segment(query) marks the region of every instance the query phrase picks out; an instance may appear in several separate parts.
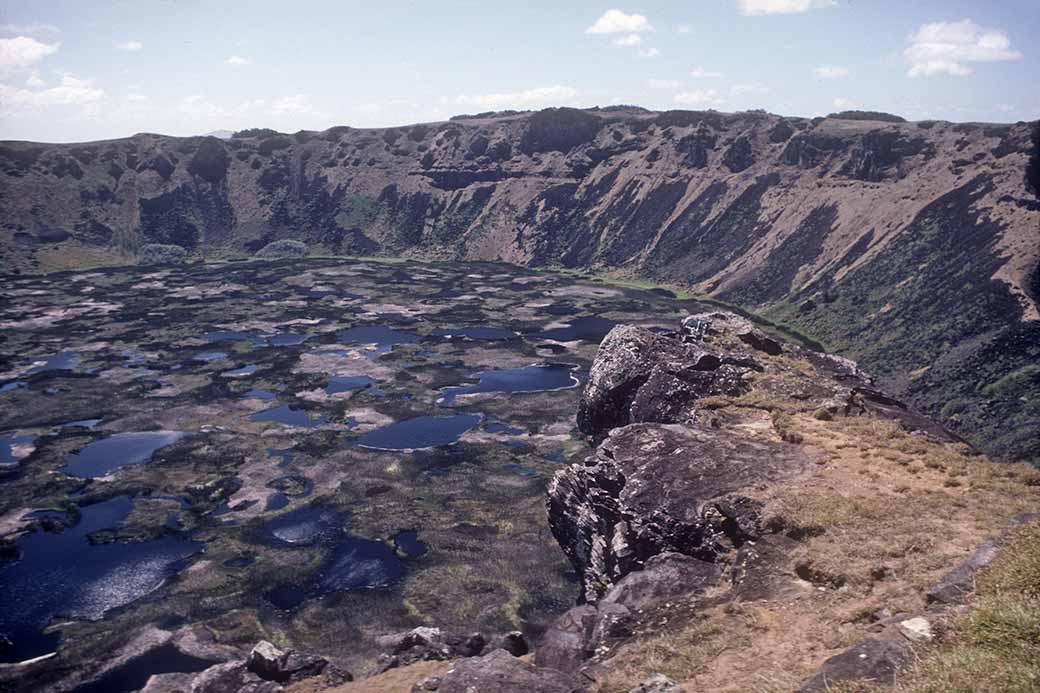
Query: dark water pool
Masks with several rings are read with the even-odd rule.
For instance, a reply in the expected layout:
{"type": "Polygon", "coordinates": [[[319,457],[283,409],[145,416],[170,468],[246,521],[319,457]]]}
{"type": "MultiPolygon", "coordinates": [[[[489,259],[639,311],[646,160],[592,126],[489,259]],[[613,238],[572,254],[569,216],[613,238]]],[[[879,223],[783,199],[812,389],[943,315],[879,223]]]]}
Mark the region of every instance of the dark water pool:
{"type": "Polygon", "coordinates": [[[553,328],[535,333],[531,336],[538,339],[549,339],[562,342],[573,341],[583,341],[597,343],[601,342],[606,335],[617,323],[611,320],[597,316],[584,316],[571,321],[565,327],[553,328]]]}
{"type": "Polygon", "coordinates": [[[254,373],[258,370],[258,366],[255,364],[248,364],[239,368],[227,371],[220,374],[224,377],[233,378],[240,378],[248,376],[254,373]]]}
{"type": "Polygon", "coordinates": [[[124,520],[132,509],[132,502],[126,495],[82,508],[78,525],[59,533],[36,531],[19,540],[20,561],[0,567],[0,632],[12,641],[13,646],[0,649],[0,660],[10,662],[39,656],[54,650],[61,637],[56,633],[44,634],[40,631],[57,617],[98,620],[108,610],[128,604],[153,591],[183,566],[185,559],[201,550],[205,544],[174,536],[133,543],[90,544],[87,537],[93,532],[114,527],[124,520]]]}
{"type": "Polygon", "coordinates": [[[253,342],[255,346],[265,346],[278,347],[295,346],[303,343],[313,336],[309,334],[289,333],[277,333],[277,334],[255,338],[253,342]]]}
{"type": "Polygon", "coordinates": [[[7,464],[19,462],[19,458],[15,456],[14,451],[15,447],[34,443],[36,439],[35,435],[28,434],[20,435],[8,434],[10,435],[0,436],[0,463],[7,464]]]}
{"type": "Polygon", "coordinates": [[[333,376],[329,381],[325,389],[326,394],[333,394],[366,388],[374,385],[378,382],[369,376],[333,376]]]}
{"type": "Polygon", "coordinates": [[[79,364],[79,353],[72,351],[64,351],[42,358],[43,362],[29,369],[26,374],[30,375],[49,371],[62,370],[72,370],[79,364]]]}
{"type": "Polygon", "coordinates": [[[315,428],[328,422],[328,418],[323,415],[313,417],[304,410],[294,408],[288,405],[281,405],[250,415],[249,420],[256,422],[274,422],[297,428],[315,428]]]}
{"type": "Polygon", "coordinates": [[[255,337],[255,333],[240,331],[233,331],[222,330],[205,333],[200,337],[210,343],[233,342],[249,340],[255,337]]]}
{"type": "Polygon", "coordinates": [[[423,416],[405,420],[362,434],[357,440],[357,444],[363,447],[385,450],[419,449],[453,444],[465,433],[480,424],[483,418],[482,414],[456,414],[458,415],[423,416]]]}
{"type": "Polygon", "coordinates": [[[354,327],[337,332],[337,339],[344,344],[375,344],[377,353],[386,353],[399,344],[413,344],[422,341],[419,334],[409,331],[396,329],[380,325],[367,325],[354,327]]]}
{"type": "Polygon", "coordinates": [[[402,563],[392,548],[385,543],[352,535],[347,532],[349,521],[345,514],[329,506],[318,504],[296,509],[270,521],[263,528],[270,541],[285,546],[312,546],[318,544],[328,548],[326,558],[314,574],[295,583],[287,583],[274,586],[263,594],[266,601],[281,610],[291,610],[308,600],[341,591],[360,589],[373,589],[391,585],[403,576],[404,570],[402,563]]]}
{"type": "Polygon", "coordinates": [[[139,432],[119,433],[94,441],[78,452],[67,456],[65,465],[62,469],[65,473],[83,478],[103,476],[123,466],[147,463],[156,451],[185,437],[188,434],[177,431],[156,431],[154,432],[139,432]]]}
{"type": "Polygon", "coordinates": [[[470,377],[480,379],[477,384],[445,388],[437,403],[449,407],[459,395],[489,392],[516,393],[551,391],[572,388],[578,385],[579,381],[573,374],[575,367],[570,364],[539,364],[513,369],[499,369],[479,372],[470,377]]]}
{"type": "Polygon", "coordinates": [[[415,530],[401,530],[395,535],[394,539],[395,547],[410,558],[417,558],[423,556],[428,550],[428,545],[418,539],[418,532],[415,530]]]}
{"type": "Polygon", "coordinates": [[[82,685],[74,689],[72,693],[129,693],[142,690],[151,676],[169,673],[193,673],[205,670],[218,662],[200,658],[185,654],[171,644],[167,644],[152,649],[109,672],[96,680],[82,685]]]}

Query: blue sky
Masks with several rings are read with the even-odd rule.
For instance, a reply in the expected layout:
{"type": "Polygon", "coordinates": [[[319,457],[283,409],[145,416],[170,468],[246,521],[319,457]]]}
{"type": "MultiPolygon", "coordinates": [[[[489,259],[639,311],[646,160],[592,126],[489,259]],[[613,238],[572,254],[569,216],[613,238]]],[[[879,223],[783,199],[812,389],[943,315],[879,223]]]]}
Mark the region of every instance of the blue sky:
{"type": "Polygon", "coordinates": [[[101,2],[80,0],[0,0],[0,139],[76,141],[125,136],[142,131],[184,135],[259,125],[289,131],[344,125],[372,127],[442,119],[454,114],[502,109],[630,103],[656,109],[677,108],[735,110],[762,108],[781,114],[811,116],[849,108],[892,111],[913,119],[1012,121],[1040,118],[1040,2],[1033,0],[705,0],[610,3],[577,1],[479,2],[475,0],[394,2],[147,0],[101,2]]]}

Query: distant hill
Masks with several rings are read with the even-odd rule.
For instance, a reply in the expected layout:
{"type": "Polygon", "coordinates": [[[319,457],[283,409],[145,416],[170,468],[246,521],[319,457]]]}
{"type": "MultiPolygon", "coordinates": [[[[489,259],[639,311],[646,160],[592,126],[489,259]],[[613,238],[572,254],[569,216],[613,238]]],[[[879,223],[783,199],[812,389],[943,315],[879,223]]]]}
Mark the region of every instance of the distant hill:
{"type": "Polygon", "coordinates": [[[225,140],[229,139],[234,135],[233,131],[229,130],[216,130],[205,134],[205,136],[215,137],[221,139],[225,140]]]}
{"type": "Polygon", "coordinates": [[[628,108],[489,113],[444,122],[380,129],[340,128],[284,134],[265,129],[241,130],[230,140],[139,135],[123,140],[67,145],[0,142],[1,272],[28,272],[122,261],[143,243],[179,244],[196,256],[215,257],[249,254],[277,239],[298,239],[327,253],[489,260],[607,272],[683,286],[773,317],[856,359],[886,379],[885,385],[997,454],[1040,461],[1040,310],[1040,202],[1024,183],[1033,145],[1030,124],[878,122],[878,113],[860,112],[813,119],[749,112],[650,111],[628,108]]]}

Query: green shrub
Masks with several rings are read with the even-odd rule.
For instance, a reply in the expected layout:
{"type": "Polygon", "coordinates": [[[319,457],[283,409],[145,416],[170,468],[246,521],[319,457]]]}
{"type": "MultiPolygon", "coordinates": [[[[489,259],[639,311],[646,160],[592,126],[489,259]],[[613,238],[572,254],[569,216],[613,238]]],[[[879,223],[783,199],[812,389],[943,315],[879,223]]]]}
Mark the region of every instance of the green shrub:
{"type": "Polygon", "coordinates": [[[272,242],[261,249],[256,253],[255,257],[266,259],[297,258],[306,257],[309,253],[308,246],[303,242],[295,240],[284,239],[272,242]]]}
{"type": "Polygon", "coordinates": [[[187,258],[187,251],[182,247],[177,245],[159,244],[148,244],[141,247],[138,253],[138,263],[141,265],[150,265],[183,264],[187,258]]]}
{"type": "Polygon", "coordinates": [[[907,122],[905,118],[897,115],[883,112],[851,110],[828,114],[828,118],[844,120],[857,120],[876,121],[896,123],[903,123],[907,122]]]}

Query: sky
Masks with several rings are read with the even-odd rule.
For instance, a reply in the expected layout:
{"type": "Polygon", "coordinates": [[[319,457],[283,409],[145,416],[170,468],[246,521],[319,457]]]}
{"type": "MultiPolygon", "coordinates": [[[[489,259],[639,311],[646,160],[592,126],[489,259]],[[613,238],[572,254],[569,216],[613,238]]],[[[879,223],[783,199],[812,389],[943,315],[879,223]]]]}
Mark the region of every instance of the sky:
{"type": "Polygon", "coordinates": [[[191,136],[225,128],[268,127],[288,132],[334,126],[381,127],[445,119],[454,114],[506,109],[633,104],[653,109],[715,109],[726,112],[758,108],[785,115],[815,116],[846,109],[883,110],[909,118],[1004,122],[1040,119],[1040,0],[702,0],[629,2],[426,0],[373,2],[305,0],[0,0],[0,139],[68,142],[123,137],[142,131],[191,136]]]}

